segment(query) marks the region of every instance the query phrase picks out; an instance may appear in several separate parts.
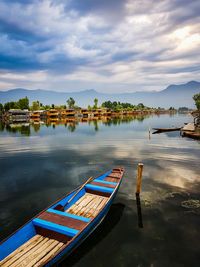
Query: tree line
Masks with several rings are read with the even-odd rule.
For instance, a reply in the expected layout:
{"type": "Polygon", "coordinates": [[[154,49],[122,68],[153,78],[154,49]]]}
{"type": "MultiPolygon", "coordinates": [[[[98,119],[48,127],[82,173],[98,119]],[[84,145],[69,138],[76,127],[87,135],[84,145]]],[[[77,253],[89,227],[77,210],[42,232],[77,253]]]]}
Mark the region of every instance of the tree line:
{"type": "MultiPolygon", "coordinates": [[[[49,105],[44,105],[38,101],[33,101],[31,106],[29,106],[29,100],[27,96],[24,98],[20,99],[17,101],[11,101],[4,104],[0,103],[0,111],[7,111],[11,109],[18,109],[22,110],[26,109],[34,111],[35,110],[43,110],[54,109],[56,105],[52,104],[51,106],[49,105]]],[[[134,105],[130,103],[125,103],[118,101],[113,101],[113,102],[109,100],[102,103],[102,104],[99,108],[98,105],[98,100],[96,97],[94,100],[94,105],[90,106],[89,104],[87,109],[108,108],[114,111],[119,111],[124,109],[127,110],[151,110],[155,108],[153,108],[145,106],[143,103],[139,103],[138,105],[134,105]]],[[[75,101],[71,96],[66,102],[67,105],[61,105],[56,107],[59,109],[63,109],[70,108],[79,109],[81,108],[76,105],[75,106],[75,101]]],[[[193,99],[195,103],[197,109],[200,111],[200,93],[193,95],[193,99]]],[[[169,110],[176,110],[172,107],[170,107],[169,110]]],[[[156,109],[164,109],[160,107],[159,107],[156,109]]]]}
{"type": "Polygon", "coordinates": [[[119,111],[124,109],[127,110],[150,110],[154,108],[147,107],[143,105],[145,104],[141,103],[137,104],[139,105],[134,105],[130,103],[123,103],[119,101],[118,102],[116,101],[111,102],[110,100],[108,101],[106,101],[102,103],[102,107],[105,107],[110,109],[114,111],[119,111]]]}
{"type": "MultiPolygon", "coordinates": [[[[40,101],[33,101],[31,106],[30,104],[29,106],[29,100],[27,96],[24,98],[20,99],[17,101],[11,101],[7,102],[3,105],[4,104],[0,103],[0,111],[7,111],[11,109],[16,109],[25,110],[25,109],[33,111],[38,110],[43,110],[54,109],[55,107],[55,105],[54,104],[50,105],[43,105],[45,104],[38,102],[40,101]]],[[[67,107],[72,108],[79,108],[79,107],[75,105],[75,100],[71,97],[66,101],[67,105],[61,105],[56,107],[59,109],[66,109],[67,107]]]]}
{"type": "MultiPolygon", "coordinates": [[[[7,111],[11,109],[18,109],[23,110],[25,109],[33,111],[40,110],[45,110],[54,109],[55,107],[55,104],[49,105],[43,105],[45,104],[38,102],[40,101],[33,101],[31,106],[29,106],[29,100],[27,96],[24,98],[20,99],[17,101],[11,101],[4,104],[0,103],[0,111],[7,111]]],[[[56,108],[60,110],[62,109],[71,108],[76,109],[80,109],[80,107],[76,105],[75,104],[75,100],[71,97],[67,100],[66,101],[66,105],[62,105],[56,106],[56,108]]],[[[94,100],[94,105],[92,106],[88,106],[89,109],[97,108],[98,103],[98,99],[96,97],[94,100]]]]}

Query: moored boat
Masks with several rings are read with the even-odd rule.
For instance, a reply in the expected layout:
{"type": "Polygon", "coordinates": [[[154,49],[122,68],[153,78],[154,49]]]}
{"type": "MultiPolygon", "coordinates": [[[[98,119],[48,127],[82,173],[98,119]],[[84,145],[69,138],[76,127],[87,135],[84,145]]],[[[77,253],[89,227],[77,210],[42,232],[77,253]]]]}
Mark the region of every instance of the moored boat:
{"type": "Polygon", "coordinates": [[[181,130],[182,127],[173,127],[169,128],[151,128],[159,132],[165,132],[172,131],[176,131],[181,130]]]}
{"type": "Polygon", "coordinates": [[[61,260],[63,256],[66,256],[93,232],[96,227],[100,224],[106,215],[118,190],[121,183],[124,172],[124,167],[117,167],[100,176],[89,180],[83,185],[73,191],[40,213],[11,235],[0,243],[0,266],[6,267],[9,266],[50,266],[61,260]]]}

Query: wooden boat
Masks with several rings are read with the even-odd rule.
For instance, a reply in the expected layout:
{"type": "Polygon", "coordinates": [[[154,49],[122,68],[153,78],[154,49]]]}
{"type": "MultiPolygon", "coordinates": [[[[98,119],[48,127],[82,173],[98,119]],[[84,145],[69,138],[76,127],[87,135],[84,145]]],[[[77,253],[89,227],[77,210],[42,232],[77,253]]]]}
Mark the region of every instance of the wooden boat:
{"type": "Polygon", "coordinates": [[[183,126],[182,131],[189,131],[194,132],[195,131],[195,127],[194,123],[185,123],[184,128],[183,126]]]}
{"type": "Polygon", "coordinates": [[[172,131],[176,131],[181,130],[182,127],[173,127],[169,128],[151,128],[159,132],[165,132],[172,131]]]}
{"type": "Polygon", "coordinates": [[[185,131],[182,131],[181,133],[182,137],[189,137],[195,139],[200,139],[200,132],[185,131]]]}
{"type": "Polygon", "coordinates": [[[5,267],[9,266],[13,267],[18,266],[50,266],[60,261],[62,257],[67,255],[92,233],[95,229],[102,221],[106,215],[117,192],[121,183],[124,172],[124,167],[117,167],[91,180],[83,186],[76,189],[40,213],[11,235],[0,243],[0,266],[5,267]],[[59,210],[59,206],[63,207],[63,211],[59,210]]]}

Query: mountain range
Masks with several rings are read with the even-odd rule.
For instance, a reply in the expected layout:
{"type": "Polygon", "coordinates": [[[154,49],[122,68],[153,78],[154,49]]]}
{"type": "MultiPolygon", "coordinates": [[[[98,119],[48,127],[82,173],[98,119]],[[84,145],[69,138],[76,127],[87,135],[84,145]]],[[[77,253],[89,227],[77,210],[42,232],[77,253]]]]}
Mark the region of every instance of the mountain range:
{"type": "Polygon", "coordinates": [[[153,107],[159,107],[168,108],[172,106],[176,108],[185,106],[190,108],[194,108],[194,102],[192,98],[195,93],[200,93],[200,82],[195,81],[191,81],[185,84],[175,85],[169,85],[166,89],[159,91],[147,91],[128,93],[112,94],[100,93],[93,89],[86,90],[78,92],[63,92],[43,90],[39,89],[35,90],[30,90],[19,88],[14,89],[6,91],[0,91],[0,103],[5,103],[9,101],[16,101],[20,98],[28,97],[31,104],[35,99],[44,104],[53,104],[57,105],[66,104],[66,100],[70,97],[74,98],[76,102],[75,104],[82,107],[86,107],[94,104],[94,98],[98,98],[98,105],[105,101],[113,101],[128,102],[134,104],[142,103],[146,106],[153,107]]]}

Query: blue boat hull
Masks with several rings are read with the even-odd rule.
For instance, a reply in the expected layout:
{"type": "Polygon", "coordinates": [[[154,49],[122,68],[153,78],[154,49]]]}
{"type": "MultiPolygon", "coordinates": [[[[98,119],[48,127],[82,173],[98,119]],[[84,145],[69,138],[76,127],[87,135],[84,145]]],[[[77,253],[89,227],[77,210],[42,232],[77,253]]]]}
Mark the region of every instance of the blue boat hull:
{"type": "MultiPolygon", "coordinates": [[[[61,261],[65,257],[66,257],[84,241],[98,226],[103,220],[108,212],[113,201],[119,189],[122,179],[125,170],[121,167],[118,167],[98,177],[93,179],[90,183],[86,184],[83,188],[79,187],[36,216],[31,220],[6,239],[0,243],[0,266],[9,266],[9,262],[16,260],[20,261],[20,255],[15,259],[14,257],[16,250],[26,245],[32,238],[36,237],[38,233],[44,238],[49,237],[46,239],[58,242],[60,241],[61,246],[54,254],[50,255],[48,259],[43,260],[38,260],[38,266],[51,266],[61,261]],[[96,198],[106,200],[105,204],[97,212],[95,216],[91,217],[73,214],[74,213],[67,212],[86,195],[86,193],[92,194],[96,198]],[[63,207],[63,211],[56,210],[59,205],[63,207]],[[66,242],[59,238],[68,238],[66,242]],[[37,232],[42,230],[42,234],[37,232]],[[72,223],[74,223],[74,227],[72,227],[72,223]]],[[[22,259],[25,254],[22,254],[22,259]]]]}
{"type": "Polygon", "coordinates": [[[79,238],[78,238],[72,243],[70,247],[68,247],[60,253],[57,257],[47,264],[44,266],[51,266],[61,261],[68,256],[86,239],[87,239],[88,236],[93,233],[96,228],[100,225],[106,216],[109,210],[116,195],[118,190],[117,190],[112,199],[108,204],[96,218],[93,222],[93,223],[89,225],[88,229],[87,229],[81,234],[79,238]]]}

